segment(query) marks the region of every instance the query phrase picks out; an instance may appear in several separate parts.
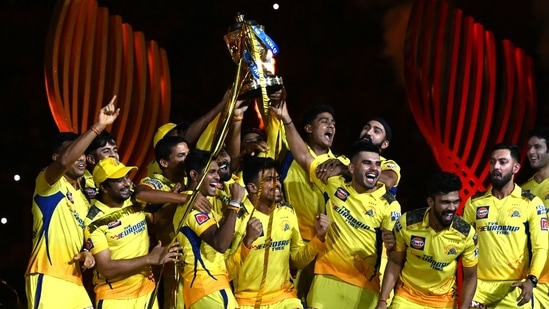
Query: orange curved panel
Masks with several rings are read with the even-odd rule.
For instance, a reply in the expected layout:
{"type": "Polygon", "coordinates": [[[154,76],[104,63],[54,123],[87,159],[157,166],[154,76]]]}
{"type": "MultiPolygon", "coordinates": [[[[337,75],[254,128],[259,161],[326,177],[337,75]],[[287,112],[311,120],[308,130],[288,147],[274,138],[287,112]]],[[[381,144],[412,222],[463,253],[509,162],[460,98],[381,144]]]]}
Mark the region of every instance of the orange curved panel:
{"type": "Polygon", "coordinates": [[[129,137],[127,131],[131,131],[132,114],[136,106],[133,105],[134,99],[135,85],[136,55],[136,51],[134,43],[134,34],[131,25],[122,22],[119,26],[121,52],[120,73],[118,84],[119,88],[117,90],[118,96],[118,106],[125,111],[113,125],[114,130],[118,138],[118,145],[122,152],[123,162],[129,162],[132,150],[127,148],[126,144],[129,137]]]}
{"type": "Polygon", "coordinates": [[[58,1],[54,9],[46,41],[45,56],[44,62],[45,64],[44,70],[46,91],[49,105],[55,122],[60,131],[71,131],[72,127],[69,115],[63,104],[62,91],[59,82],[60,77],[59,73],[62,67],[59,62],[60,47],[65,20],[70,6],[70,0],[65,1],[58,1]]]}
{"type": "Polygon", "coordinates": [[[143,33],[133,31],[131,25],[123,22],[120,16],[110,15],[107,8],[98,6],[96,0],[59,0],[56,5],[48,34],[45,56],[44,76],[49,105],[56,124],[60,130],[78,132],[86,131],[94,121],[98,112],[115,94],[118,98],[117,104],[121,109],[121,114],[110,130],[117,138],[122,159],[125,163],[141,167],[152,158],[152,147],[149,147],[154,132],[159,125],[168,121],[171,101],[171,88],[168,61],[165,50],[159,48],[156,42],[146,39],[143,33]]]}

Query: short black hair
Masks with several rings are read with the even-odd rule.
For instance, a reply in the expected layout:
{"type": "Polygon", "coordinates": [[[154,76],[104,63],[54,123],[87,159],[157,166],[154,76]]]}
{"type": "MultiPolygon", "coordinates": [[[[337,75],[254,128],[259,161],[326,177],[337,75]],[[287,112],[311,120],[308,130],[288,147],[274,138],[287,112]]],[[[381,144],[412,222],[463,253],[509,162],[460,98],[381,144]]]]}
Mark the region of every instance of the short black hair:
{"type": "Polygon", "coordinates": [[[278,162],[273,159],[269,157],[248,157],[243,163],[244,166],[242,172],[244,184],[252,183],[258,180],[258,176],[259,172],[264,170],[273,168],[276,169],[278,168],[278,162]]]}
{"type": "Polygon", "coordinates": [[[171,153],[174,147],[181,143],[186,143],[188,147],[189,145],[188,143],[183,137],[175,135],[177,136],[166,136],[159,141],[154,149],[155,159],[158,163],[163,159],[168,160],[171,153]]]}
{"type": "Polygon", "coordinates": [[[94,139],[88,147],[85,152],[86,156],[87,155],[91,154],[98,149],[107,145],[107,144],[111,144],[116,145],[116,137],[111,133],[105,130],[104,130],[97,136],[94,139]]]}
{"type": "Polygon", "coordinates": [[[65,146],[64,144],[67,142],[72,142],[76,140],[79,136],[80,135],[73,132],[60,132],[53,136],[53,137],[50,144],[51,153],[54,154],[59,154],[64,150],[65,146]]]}
{"type": "Polygon", "coordinates": [[[316,105],[311,108],[305,112],[302,116],[301,121],[301,125],[302,127],[308,124],[311,124],[319,114],[324,113],[329,113],[334,117],[335,117],[333,108],[331,106],[324,104],[319,104],[321,105],[316,105]]]}
{"type": "Polygon", "coordinates": [[[435,174],[431,177],[427,185],[427,195],[433,198],[437,195],[442,194],[447,194],[456,191],[460,191],[462,187],[462,183],[459,177],[452,173],[443,171],[435,174]]]}
{"type": "Polygon", "coordinates": [[[515,161],[520,162],[520,149],[518,145],[506,142],[502,142],[493,146],[491,151],[492,153],[497,150],[505,149],[510,151],[511,156],[515,161]]]}
{"type": "Polygon", "coordinates": [[[194,170],[201,173],[207,165],[209,161],[211,156],[211,152],[203,150],[197,149],[192,149],[189,153],[185,160],[185,169],[188,175],[190,175],[190,172],[194,170]]]}
{"type": "Polygon", "coordinates": [[[537,137],[541,139],[544,139],[546,143],[546,146],[548,146],[548,153],[549,151],[549,145],[548,145],[549,141],[549,127],[543,126],[539,126],[534,128],[528,132],[527,137],[529,139],[532,137],[537,137]]]}
{"type": "Polygon", "coordinates": [[[374,144],[368,141],[364,140],[358,140],[352,144],[348,153],[347,156],[351,161],[361,152],[371,152],[375,153],[380,154],[379,148],[374,145],[374,144]]]}
{"type": "Polygon", "coordinates": [[[247,128],[243,130],[242,129],[241,135],[241,139],[246,135],[252,133],[258,134],[262,139],[264,141],[266,141],[265,134],[263,131],[257,128],[247,128]]]}

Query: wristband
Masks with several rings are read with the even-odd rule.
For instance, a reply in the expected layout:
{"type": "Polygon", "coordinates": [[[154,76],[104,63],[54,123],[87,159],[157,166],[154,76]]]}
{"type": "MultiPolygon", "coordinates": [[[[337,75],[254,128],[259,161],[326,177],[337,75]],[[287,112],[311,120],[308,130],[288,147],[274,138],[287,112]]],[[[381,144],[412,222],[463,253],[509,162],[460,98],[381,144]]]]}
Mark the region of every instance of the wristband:
{"type": "Polygon", "coordinates": [[[239,116],[233,116],[232,119],[234,121],[242,121],[244,117],[243,115],[239,116]]]}
{"type": "Polygon", "coordinates": [[[237,212],[240,210],[241,206],[242,205],[237,202],[232,200],[230,200],[228,204],[227,208],[233,210],[237,212]]]}
{"type": "Polygon", "coordinates": [[[90,129],[91,131],[95,133],[95,134],[99,136],[100,134],[99,130],[98,130],[94,127],[92,126],[90,129]]]}
{"type": "Polygon", "coordinates": [[[382,302],[386,304],[387,304],[387,300],[385,299],[379,299],[378,302],[382,302]]]}
{"type": "Polygon", "coordinates": [[[294,120],[291,120],[287,123],[285,123],[283,122],[284,127],[285,126],[290,125],[293,121],[294,120]]]}

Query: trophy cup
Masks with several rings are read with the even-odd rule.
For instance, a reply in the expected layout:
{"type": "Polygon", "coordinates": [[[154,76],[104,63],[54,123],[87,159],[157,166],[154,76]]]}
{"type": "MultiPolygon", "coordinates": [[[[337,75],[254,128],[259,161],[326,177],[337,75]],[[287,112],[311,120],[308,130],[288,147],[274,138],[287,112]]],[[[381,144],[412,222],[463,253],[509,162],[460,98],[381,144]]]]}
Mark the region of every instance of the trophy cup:
{"type": "Polygon", "coordinates": [[[244,61],[242,79],[240,83],[238,99],[248,99],[261,97],[265,100],[267,95],[277,91],[283,88],[282,78],[274,75],[275,67],[274,56],[278,55],[278,48],[276,44],[264,31],[264,27],[253,20],[245,20],[243,15],[238,13],[236,17],[236,22],[229,27],[229,32],[223,37],[233,60],[237,65],[242,58],[244,61]]]}

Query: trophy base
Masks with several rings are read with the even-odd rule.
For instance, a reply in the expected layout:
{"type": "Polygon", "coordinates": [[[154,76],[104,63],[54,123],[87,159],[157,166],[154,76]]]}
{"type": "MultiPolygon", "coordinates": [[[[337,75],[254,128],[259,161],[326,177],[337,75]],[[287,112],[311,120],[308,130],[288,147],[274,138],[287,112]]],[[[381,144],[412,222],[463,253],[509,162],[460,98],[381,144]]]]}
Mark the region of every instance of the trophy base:
{"type": "MultiPolygon", "coordinates": [[[[262,94],[259,80],[255,79],[252,79],[246,82],[245,82],[241,89],[241,93],[238,97],[238,99],[249,99],[261,97],[262,94]]],[[[283,82],[281,77],[275,76],[266,76],[265,81],[268,94],[271,94],[283,88],[283,82]]]]}

